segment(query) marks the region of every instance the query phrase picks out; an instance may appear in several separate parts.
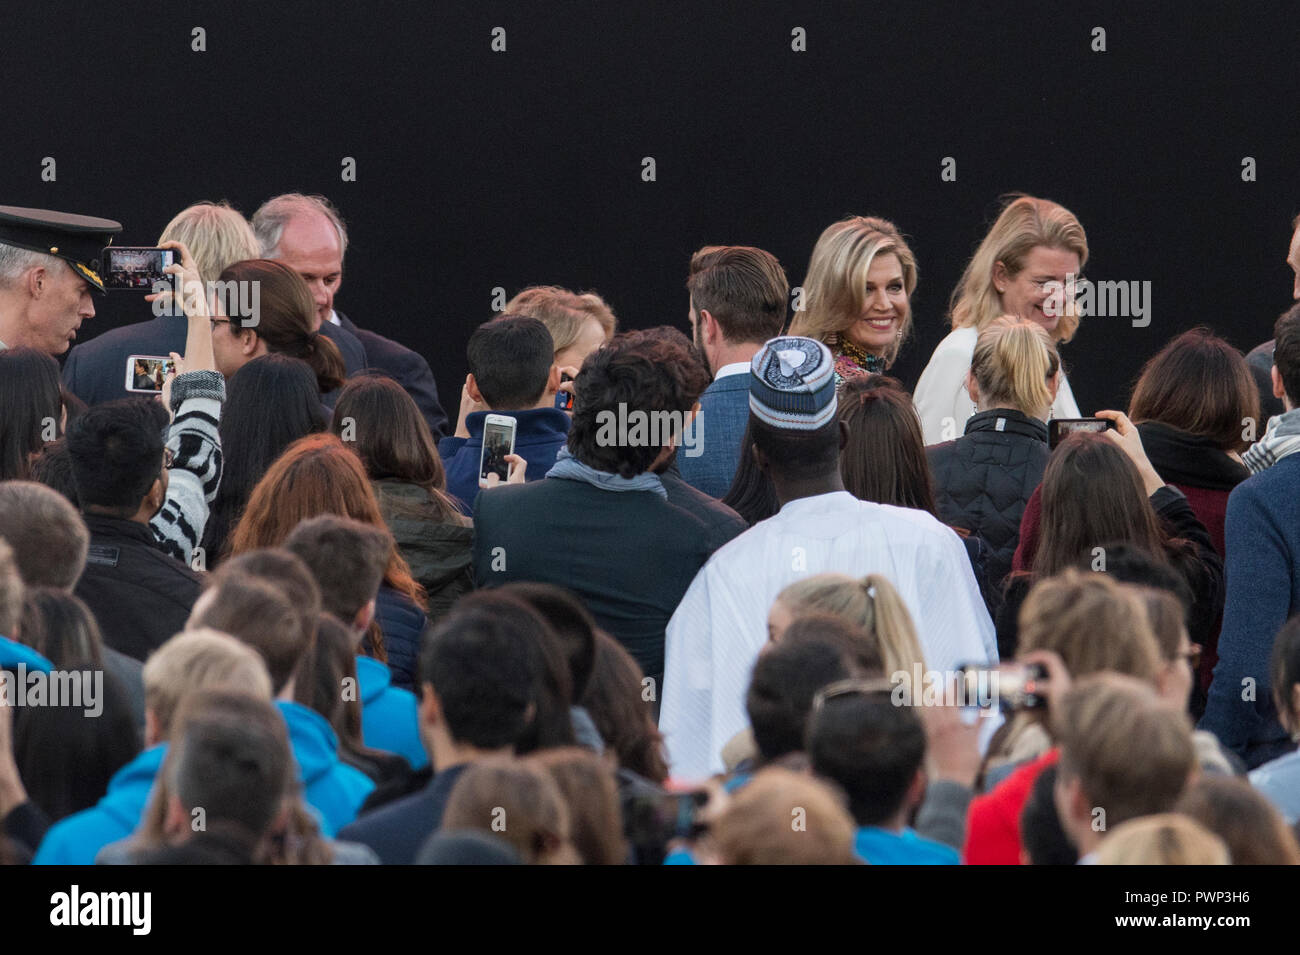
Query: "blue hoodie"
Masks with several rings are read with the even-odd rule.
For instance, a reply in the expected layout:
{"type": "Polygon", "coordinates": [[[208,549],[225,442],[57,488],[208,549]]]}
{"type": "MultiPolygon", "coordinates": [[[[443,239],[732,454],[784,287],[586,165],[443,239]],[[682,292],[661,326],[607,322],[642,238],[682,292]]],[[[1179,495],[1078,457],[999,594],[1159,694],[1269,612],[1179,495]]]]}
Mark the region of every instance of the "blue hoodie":
{"type": "Polygon", "coordinates": [[[960,855],[954,848],[923,837],[908,827],[897,833],[878,827],[866,826],[858,829],[855,840],[855,854],[870,864],[881,865],[960,865],[960,855]]]}
{"type": "Polygon", "coordinates": [[[303,705],[289,701],[277,701],[276,705],[286,721],[290,743],[297,764],[306,802],[319,813],[321,832],[329,837],[355,818],[363,802],[376,784],[362,772],[341,762],[338,756],[338,738],[324,717],[303,705]]]}
{"type": "Polygon", "coordinates": [[[134,832],[142,817],[155,779],[163,761],[167,748],[166,744],[158,744],[144,751],[118,771],[110,781],[106,795],[93,807],[73,814],[57,822],[48,830],[37,851],[33,864],[57,864],[92,865],[99,850],[110,843],[126,838],[134,832]]]}
{"type": "MultiPolygon", "coordinates": [[[[566,413],[554,408],[538,408],[529,410],[492,412],[515,418],[517,423],[514,451],[527,462],[526,481],[541,480],[554,464],[559,450],[565,446],[571,420],[566,413]]],[[[480,489],[478,484],[484,424],[488,412],[473,412],[465,419],[470,438],[445,437],[438,444],[437,449],[446,469],[446,491],[459,503],[462,513],[472,516],[474,501],[480,489]]]]}
{"type": "Polygon", "coordinates": [[[7,668],[15,668],[22,663],[28,671],[36,671],[48,673],[53,670],[53,665],[47,658],[25,645],[4,637],[0,635],[0,667],[7,668]]]}
{"type": "Polygon", "coordinates": [[[364,744],[369,747],[397,754],[405,758],[415,771],[428,765],[428,757],[420,740],[418,729],[417,699],[410,691],[392,686],[390,670],[382,663],[366,656],[358,656],[356,662],[359,687],[362,705],[362,731],[364,744]]]}

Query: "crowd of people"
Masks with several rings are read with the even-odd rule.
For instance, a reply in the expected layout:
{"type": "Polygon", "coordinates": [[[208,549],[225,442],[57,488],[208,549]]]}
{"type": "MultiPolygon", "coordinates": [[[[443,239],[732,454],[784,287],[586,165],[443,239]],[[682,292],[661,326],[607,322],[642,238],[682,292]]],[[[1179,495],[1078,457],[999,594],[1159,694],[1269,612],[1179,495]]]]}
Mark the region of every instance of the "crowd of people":
{"type": "MultiPolygon", "coordinates": [[[[1090,409],[1098,430],[1053,434],[1051,421],[1083,417],[1067,381],[1068,343],[1088,317],[1070,293],[1090,254],[1083,224],[1063,205],[1033,196],[1010,196],[968,263],[949,304],[950,328],[912,391],[889,373],[910,336],[919,265],[901,230],[883,218],[849,217],[822,232],[798,290],[772,254],[749,246],[705,246],[688,263],[682,321],[626,332],[600,295],[544,285],[524,289],[470,335],[456,415],[445,414],[426,359],[336,311],[349,233],[327,198],[287,193],[245,217],[225,203],[202,202],[177,213],[157,241],[176,252],[172,288],[144,295],[153,317],[71,345],[102,287],[97,253],[121,227],[111,220],[0,207],[0,862],[15,864],[1300,864],[1300,304],[1276,319],[1273,340],[1244,355],[1205,326],[1182,330],[1145,363],[1126,408],[1090,409]],[[131,394],[125,371],[140,356],[171,356],[160,396],[131,394]]],[[[1300,218],[1288,254],[1300,303],[1300,218]]]]}

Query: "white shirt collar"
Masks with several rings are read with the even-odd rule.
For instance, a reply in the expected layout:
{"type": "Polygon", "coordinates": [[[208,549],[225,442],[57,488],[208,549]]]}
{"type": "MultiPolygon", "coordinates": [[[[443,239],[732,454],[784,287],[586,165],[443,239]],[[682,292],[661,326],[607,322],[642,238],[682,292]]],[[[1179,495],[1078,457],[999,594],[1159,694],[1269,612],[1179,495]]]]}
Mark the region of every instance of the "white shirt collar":
{"type": "Polygon", "coordinates": [[[341,323],[335,311],[332,309],[328,320],[333,324],[337,326],[341,326],[341,323]]]}
{"type": "Polygon", "coordinates": [[[714,381],[727,377],[749,372],[751,366],[751,362],[734,362],[723,366],[716,371],[714,381]]]}

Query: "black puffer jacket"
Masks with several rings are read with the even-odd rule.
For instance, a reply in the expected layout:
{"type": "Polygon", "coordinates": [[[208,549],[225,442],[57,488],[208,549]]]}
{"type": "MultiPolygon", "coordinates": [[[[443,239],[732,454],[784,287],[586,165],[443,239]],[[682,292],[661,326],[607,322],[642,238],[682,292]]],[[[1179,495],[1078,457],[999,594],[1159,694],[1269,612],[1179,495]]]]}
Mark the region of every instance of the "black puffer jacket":
{"type": "Polygon", "coordinates": [[[1030,496],[1041,481],[1049,455],[1047,426],[1013,409],[994,409],[976,414],[967,421],[963,438],[927,447],[939,517],[946,523],[969,530],[986,540],[991,550],[986,567],[989,589],[997,592],[1010,570],[1018,539],[1021,519],[1030,496]]]}

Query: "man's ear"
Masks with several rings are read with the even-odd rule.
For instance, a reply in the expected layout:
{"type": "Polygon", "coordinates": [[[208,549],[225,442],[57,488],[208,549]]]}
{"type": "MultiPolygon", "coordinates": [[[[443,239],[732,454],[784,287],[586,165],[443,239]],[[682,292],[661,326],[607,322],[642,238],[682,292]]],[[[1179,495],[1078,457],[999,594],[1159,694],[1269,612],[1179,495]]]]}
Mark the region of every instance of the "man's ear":
{"type": "Polygon", "coordinates": [[[1270,374],[1272,383],[1273,397],[1280,399],[1285,400],[1286,396],[1285,389],[1279,372],[1276,365],[1270,367],[1270,374]]]}
{"type": "Polygon", "coordinates": [[[553,363],[549,372],[546,386],[543,394],[552,396],[558,392],[561,374],[558,365],[553,363]]]}
{"type": "Polygon", "coordinates": [[[839,448],[842,452],[847,446],[849,435],[848,425],[844,420],[840,419],[838,422],[839,448]]]}
{"type": "Polygon", "coordinates": [[[374,618],[376,610],[376,599],[373,598],[357,611],[352,622],[352,630],[364,633],[370,626],[374,618]]]}
{"type": "Polygon", "coordinates": [[[751,456],[755,465],[761,473],[768,474],[769,466],[769,462],[765,454],[755,442],[750,447],[751,456]]]}
{"type": "Polygon", "coordinates": [[[908,788],[905,800],[905,805],[909,811],[923,801],[927,785],[927,776],[923,766],[918,768],[908,788]]]}
{"type": "Polygon", "coordinates": [[[51,277],[49,272],[45,267],[41,266],[31,269],[27,274],[27,289],[30,296],[34,299],[40,299],[48,289],[51,277]]]}
{"type": "Polygon", "coordinates": [[[483,405],[487,404],[484,400],[476,382],[474,375],[471,373],[466,376],[466,389],[471,399],[478,404],[483,405]]]}
{"type": "Polygon", "coordinates": [[[435,726],[441,723],[443,719],[440,701],[431,683],[425,680],[421,685],[421,691],[418,710],[419,722],[423,725],[435,726]]]}
{"type": "Polygon", "coordinates": [[[186,811],[177,794],[173,793],[168,797],[163,824],[164,832],[171,837],[182,836],[187,837],[193,833],[190,814],[186,811]]]}
{"type": "Polygon", "coordinates": [[[702,323],[700,339],[702,343],[711,347],[720,344],[723,339],[722,331],[719,323],[709,310],[701,308],[698,312],[698,320],[702,323]]]}

